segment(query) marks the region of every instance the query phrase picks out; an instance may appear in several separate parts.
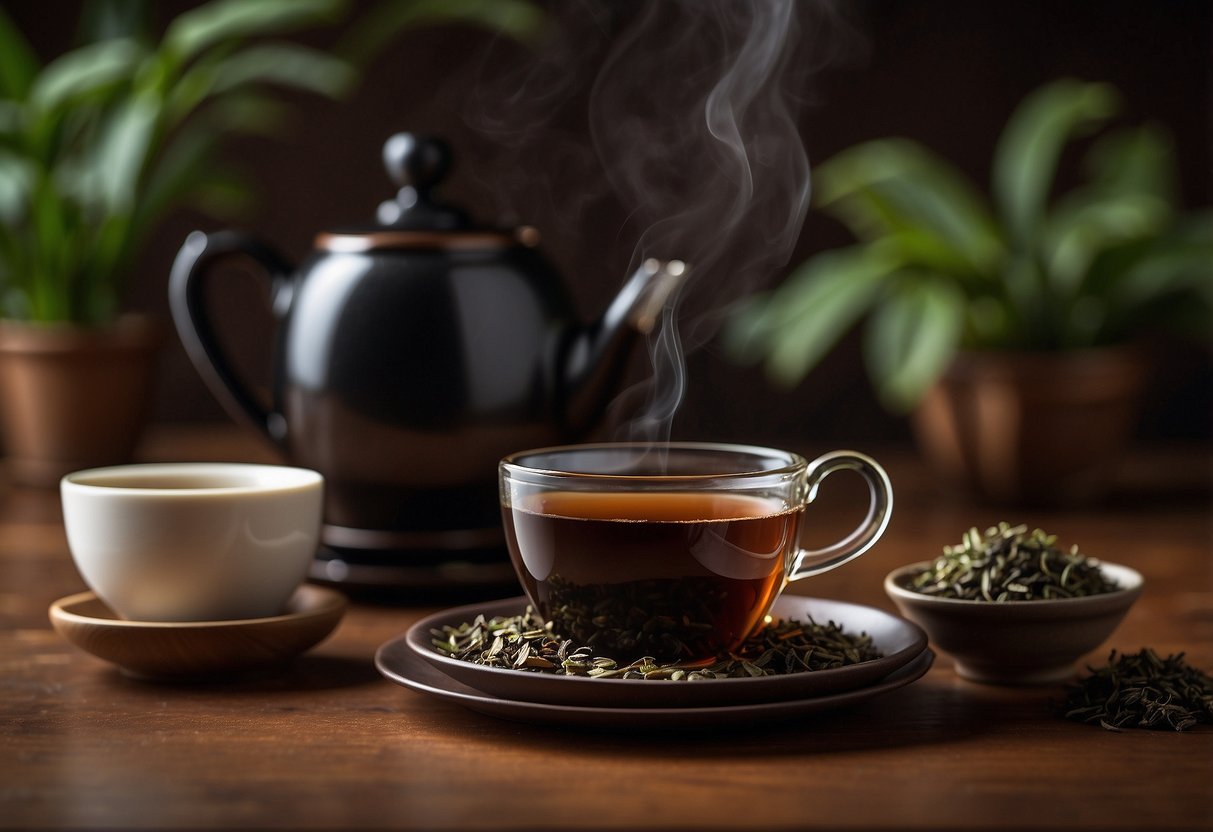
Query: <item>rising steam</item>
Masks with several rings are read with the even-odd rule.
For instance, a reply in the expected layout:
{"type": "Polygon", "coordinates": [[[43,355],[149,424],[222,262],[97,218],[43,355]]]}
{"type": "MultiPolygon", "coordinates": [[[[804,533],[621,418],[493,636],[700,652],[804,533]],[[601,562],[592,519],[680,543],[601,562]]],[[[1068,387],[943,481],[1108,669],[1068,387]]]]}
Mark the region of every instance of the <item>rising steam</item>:
{"type": "Polygon", "coordinates": [[[479,110],[475,124],[499,142],[532,139],[541,125],[549,147],[554,137],[564,169],[594,168],[630,216],[617,237],[635,242],[628,275],[646,258],[682,259],[691,266],[690,278],[666,305],[660,326],[648,337],[654,373],[621,398],[631,418],[623,431],[633,439],[666,439],[687,386],[685,355],[713,336],[730,304],[769,280],[789,259],[802,227],[810,196],[809,162],[797,122],[807,77],[813,69],[809,35],[837,19],[830,3],[792,0],[685,0],[628,5],[626,20],[613,13],[620,5],[583,2],[565,4],[559,39],[545,47],[512,94],[491,93],[498,107],[479,110]],[[569,102],[581,102],[588,85],[589,141],[577,132],[578,121],[568,117],[569,102]]]}

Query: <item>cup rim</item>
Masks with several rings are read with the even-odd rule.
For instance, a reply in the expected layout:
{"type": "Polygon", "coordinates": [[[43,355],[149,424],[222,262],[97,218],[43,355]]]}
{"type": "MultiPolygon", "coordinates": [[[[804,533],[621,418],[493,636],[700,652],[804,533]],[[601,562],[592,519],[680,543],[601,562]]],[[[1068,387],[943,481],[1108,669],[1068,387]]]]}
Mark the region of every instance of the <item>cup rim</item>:
{"type": "Polygon", "coordinates": [[[500,461],[499,466],[502,476],[531,482],[556,481],[610,482],[659,484],[664,483],[686,484],[727,481],[732,482],[792,478],[802,476],[808,464],[804,457],[794,452],[756,445],[699,441],[625,441],[570,444],[529,449],[511,453],[500,461]],[[754,470],[683,474],[635,474],[599,473],[529,465],[519,461],[528,457],[549,456],[569,453],[634,449],[645,450],[654,448],[719,453],[744,454],[749,456],[783,459],[783,464],[754,470]]]}
{"type": "Polygon", "coordinates": [[[195,497],[207,495],[244,495],[276,493],[310,489],[323,485],[323,476],[315,470],[300,467],[260,463],[226,462],[155,462],[127,464],[86,469],[67,473],[60,481],[62,490],[83,493],[157,497],[195,497]],[[138,484],[142,480],[178,476],[232,476],[242,473],[256,480],[242,484],[189,487],[152,487],[138,484]]]}

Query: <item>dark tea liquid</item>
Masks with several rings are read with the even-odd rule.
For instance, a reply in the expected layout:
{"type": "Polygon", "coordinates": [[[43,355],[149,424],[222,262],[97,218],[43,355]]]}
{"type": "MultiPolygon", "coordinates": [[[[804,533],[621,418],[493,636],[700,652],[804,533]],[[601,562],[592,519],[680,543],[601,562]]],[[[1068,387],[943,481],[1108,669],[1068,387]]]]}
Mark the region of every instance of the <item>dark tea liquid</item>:
{"type": "Polygon", "coordinates": [[[695,661],[711,659],[737,646],[754,629],[783,584],[787,562],[796,549],[803,506],[788,509],[778,500],[732,494],[679,492],[604,493],[550,492],[534,495],[504,511],[509,546],[528,593],[562,636],[597,647],[596,653],[626,662],[650,655],[662,661],[695,661]]]}

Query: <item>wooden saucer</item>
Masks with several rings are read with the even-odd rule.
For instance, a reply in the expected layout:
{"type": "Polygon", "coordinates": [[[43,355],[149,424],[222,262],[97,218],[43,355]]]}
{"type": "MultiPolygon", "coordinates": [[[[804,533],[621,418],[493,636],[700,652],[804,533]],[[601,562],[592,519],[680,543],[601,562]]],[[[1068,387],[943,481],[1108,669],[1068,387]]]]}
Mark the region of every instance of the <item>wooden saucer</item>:
{"type": "Polygon", "coordinates": [[[327,588],[303,584],[289,600],[285,614],[265,618],[191,622],[147,622],[121,619],[91,591],[62,598],[48,608],[53,628],[76,647],[119,666],[123,672],[134,677],[161,680],[199,679],[280,665],[319,643],[334,630],[348,605],[344,595],[327,588]]]}

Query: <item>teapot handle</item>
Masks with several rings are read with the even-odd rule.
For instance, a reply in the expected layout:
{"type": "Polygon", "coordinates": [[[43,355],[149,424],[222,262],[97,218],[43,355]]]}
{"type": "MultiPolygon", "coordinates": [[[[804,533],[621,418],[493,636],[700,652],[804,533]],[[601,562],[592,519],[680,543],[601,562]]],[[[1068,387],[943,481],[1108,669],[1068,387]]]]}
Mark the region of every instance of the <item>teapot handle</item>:
{"type": "Polygon", "coordinates": [[[292,266],[274,249],[248,234],[227,231],[209,234],[194,230],[188,237],[174,260],[169,279],[169,299],[172,318],[187,354],[212,392],[228,412],[239,420],[247,422],[277,445],[282,446],[286,437],[286,421],[282,414],[264,408],[234,369],[232,362],[217,340],[214,327],[204,301],[204,285],[212,272],[211,267],[220,259],[235,255],[247,255],[263,269],[268,279],[274,315],[279,321],[285,316],[290,304],[292,266]]]}

